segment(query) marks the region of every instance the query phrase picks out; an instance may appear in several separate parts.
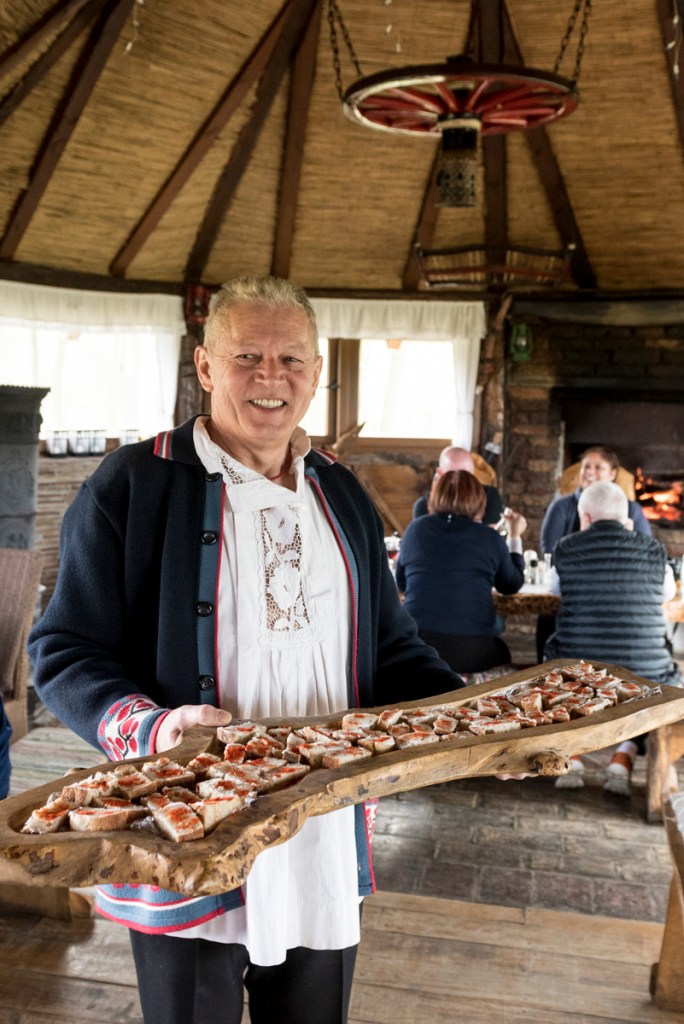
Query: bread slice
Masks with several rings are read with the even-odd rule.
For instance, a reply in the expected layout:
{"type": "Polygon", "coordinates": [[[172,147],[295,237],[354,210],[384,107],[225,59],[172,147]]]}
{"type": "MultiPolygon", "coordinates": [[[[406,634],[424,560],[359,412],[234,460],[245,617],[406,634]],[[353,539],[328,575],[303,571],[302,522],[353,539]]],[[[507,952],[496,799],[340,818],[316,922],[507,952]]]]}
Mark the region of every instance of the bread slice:
{"type": "Polygon", "coordinates": [[[88,806],[99,803],[105,797],[117,794],[117,783],[113,772],[97,772],[84,779],[70,784],[64,787],[61,794],[62,799],[72,807],[88,806]]]}
{"type": "Polygon", "coordinates": [[[58,798],[44,806],[34,809],[22,828],[22,833],[37,834],[46,834],[56,832],[67,824],[70,804],[58,798]]]}
{"type": "Polygon", "coordinates": [[[190,805],[180,802],[174,802],[159,793],[153,793],[143,799],[161,833],[168,838],[177,842],[195,841],[204,837],[204,828],[202,822],[190,805]]]}
{"type": "Polygon", "coordinates": [[[372,751],[360,746],[352,746],[337,752],[325,754],[322,759],[322,768],[336,768],[368,758],[373,756],[372,751]]]}
{"type": "Polygon", "coordinates": [[[144,817],[146,813],[145,809],[139,806],[126,803],[122,806],[111,805],[100,807],[89,806],[76,808],[69,811],[69,825],[71,830],[80,832],[107,831],[118,831],[126,829],[131,821],[139,817],[144,817]]]}
{"type": "Polygon", "coordinates": [[[205,798],[191,805],[193,809],[203,824],[205,834],[211,831],[224,819],[242,809],[245,801],[235,793],[205,798]]]}
{"type": "Polygon", "coordinates": [[[196,777],[204,777],[209,768],[216,763],[220,763],[221,759],[219,756],[208,752],[204,752],[195,756],[187,765],[187,769],[195,773],[196,777]]]}
{"type": "Polygon", "coordinates": [[[115,778],[116,792],[131,800],[137,799],[154,791],[158,785],[155,781],[138,769],[123,763],[114,769],[110,774],[115,778]]]}
{"type": "Polygon", "coordinates": [[[159,787],[173,785],[187,785],[195,782],[195,776],[194,772],[164,756],[153,762],[147,762],[142,765],[142,772],[150,779],[157,783],[159,787]]]}

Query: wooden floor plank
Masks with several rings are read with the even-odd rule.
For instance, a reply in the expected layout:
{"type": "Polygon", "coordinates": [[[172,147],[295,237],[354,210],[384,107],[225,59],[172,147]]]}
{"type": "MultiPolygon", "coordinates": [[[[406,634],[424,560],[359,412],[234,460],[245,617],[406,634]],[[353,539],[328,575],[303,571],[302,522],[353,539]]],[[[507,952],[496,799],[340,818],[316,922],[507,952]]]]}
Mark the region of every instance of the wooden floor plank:
{"type": "Polygon", "coordinates": [[[402,931],[410,919],[412,934],[457,939],[467,934],[469,943],[510,944],[517,948],[532,950],[537,949],[560,955],[565,954],[569,946],[581,948],[583,956],[641,962],[658,955],[664,927],[659,923],[622,921],[619,931],[614,919],[594,916],[589,927],[586,915],[532,908],[526,910],[409,895],[377,893],[365,901],[364,924],[388,931],[402,931]]]}
{"type": "MultiPolygon", "coordinates": [[[[476,1024],[684,1024],[684,1015],[656,1010],[648,999],[650,964],[657,955],[659,926],[643,922],[608,921],[601,926],[603,951],[587,916],[552,912],[536,915],[509,908],[394,894],[379,894],[367,900],[349,1024],[414,1024],[419,1020],[476,1024]],[[544,949],[551,927],[566,940],[566,949],[544,949]],[[583,920],[588,954],[580,946],[576,918],[583,920]],[[536,926],[535,916],[547,919],[541,937],[529,935],[536,926]],[[630,960],[620,959],[632,942],[630,960]]],[[[127,930],[98,917],[71,923],[41,918],[0,916],[0,959],[5,969],[0,980],[0,1024],[140,1024],[141,1020],[127,930]]]]}

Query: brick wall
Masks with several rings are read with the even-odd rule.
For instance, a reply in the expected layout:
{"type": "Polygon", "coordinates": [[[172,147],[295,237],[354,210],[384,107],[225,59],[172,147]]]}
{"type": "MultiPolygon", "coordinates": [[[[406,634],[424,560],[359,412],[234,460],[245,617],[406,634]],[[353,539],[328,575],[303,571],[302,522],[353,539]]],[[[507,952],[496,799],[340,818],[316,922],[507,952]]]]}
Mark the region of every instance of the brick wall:
{"type": "MultiPolygon", "coordinates": [[[[624,399],[628,396],[644,401],[684,399],[684,325],[675,327],[609,327],[604,325],[555,323],[525,317],[533,332],[532,357],[524,363],[507,359],[505,390],[506,420],[502,481],[506,501],[525,515],[529,523],[525,546],[538,547],[540,526],[544,510],[555,494],[557,476],[570,460],[562,416],[562,399],[576,392],[597,403],[624,399]]],[[[624,430],[638,433],[639,423],[625,419],[624,430]]],[[[595,437],[590,443],[615,443],[605,438],[595,437]]]]}
{"type": "Polygon", "coordinates": [[[59,533],[64,513],[75,496],[80,485],[102,461],[100,456],[90,456],[57,458],[41,455],[38,461],[37,509],[34,547],[43,554],[42,584],[46,587],[42,602],[44,607],[55,586],[59,564],[59,533]]]}

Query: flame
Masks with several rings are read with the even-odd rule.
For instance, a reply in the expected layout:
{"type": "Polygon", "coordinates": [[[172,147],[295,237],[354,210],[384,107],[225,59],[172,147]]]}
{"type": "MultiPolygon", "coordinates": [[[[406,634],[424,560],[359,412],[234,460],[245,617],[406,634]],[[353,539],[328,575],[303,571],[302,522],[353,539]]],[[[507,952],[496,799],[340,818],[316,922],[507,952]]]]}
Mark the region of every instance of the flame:
{"type": "Polygon", "coordinates": [[[645,517],[652,521],[664,521],[676,522],[684,517],[684,511],[682,497],[684,493],[684,481],[676,481],[667,489],[655,489],[657,485],[651,477],[644,477],[642,470],[637,468],[635,481],[637,497],[642,507],[645,517]]]}

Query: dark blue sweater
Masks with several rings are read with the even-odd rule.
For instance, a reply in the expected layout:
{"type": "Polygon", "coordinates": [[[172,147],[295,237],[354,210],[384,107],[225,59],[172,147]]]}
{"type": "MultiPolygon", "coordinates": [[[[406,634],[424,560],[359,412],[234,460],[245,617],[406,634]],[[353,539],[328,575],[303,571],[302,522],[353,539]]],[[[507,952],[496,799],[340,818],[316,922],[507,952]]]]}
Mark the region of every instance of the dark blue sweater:
{"type": "MultiPolygon", "coordinates": [[[[59,580],[45,612],[32,631],[29,642],[37,696],[70,728],[93,745],[109,749],[101,742],[103,725],[117,718],[142,694],[164,709],[186,704],[217,703],[214,600],[221,543],[223,482],[220,474],[207,475],[194,449],[192,420],[156,439],[122,447],[109,455],[83,484],[63,520],[59,580]]],[[[371,706],[422,698],[458,689],[463,683],[417,635],[415,623],[401,607],[383,543],[383,524],[368,496],[352,474],[329,457],[314,451],[305,458],[307,480],[315,489],[346,562],[352,596],[353,656],[349,681],[348,706],[371,706]]],[[[192,903],[155,886],[110,886],[98,895],[100,911],[136,929],[162,931],[185,927],[240,905],[240,891],[203,897],[192,903]]],[[[360,803],[356,808],[360,893],[370,892],[372,886],[367,835],[360,803]]],[[[136,735],[138,757],[150,753],[152,723],[164,712],[153,709],[136,735]]]]}
{"type": "Polygon", "coordinates": [[[503,593],[516,593],[522,585],[524,576],[522,555],[509,553],[505,540],[492,528],[464,517],[435,513],[415,519],[410,523],[402,540],[397,567],[397,584],[405,593],[404,608],[412,615],[421,631],[457,636],[494,636],[496,615],[492,594],[493,587],[503,593]]]}
{"type": "MultiPolygon", "coordinates": [[[[215,593],[215,583],[201,578],[200,556],[220,548],[221,519],[210,523],[212,505],[220,511],[221,477],[208,477],[194,449],[192,420],[159,439],[123,447],[111,453],[81,488],[63,520],[59,579],[47,609],[31,633],[29,644],[37,695],[64,723],[97,748],[99,726],[114,703],[140,692],[164,707],[203,702],[216,703],[216,691],[208,684],[216,669],[206,661],[213,656],[213,617],[198,613],[198,602],[215,593]],[[210,526],[219,531],[219,543],[206,544],[210,526]]],[[[348,706],[364,706],[403,701],[454,690],[461,682],[417,636],[414,622],[401,607],[384,548],[382,523],[366,492],[347,469],[314,450],[306,458],[306,476],[319,495],[347,561],[354,604],[354,652],[348,706]]]]}

